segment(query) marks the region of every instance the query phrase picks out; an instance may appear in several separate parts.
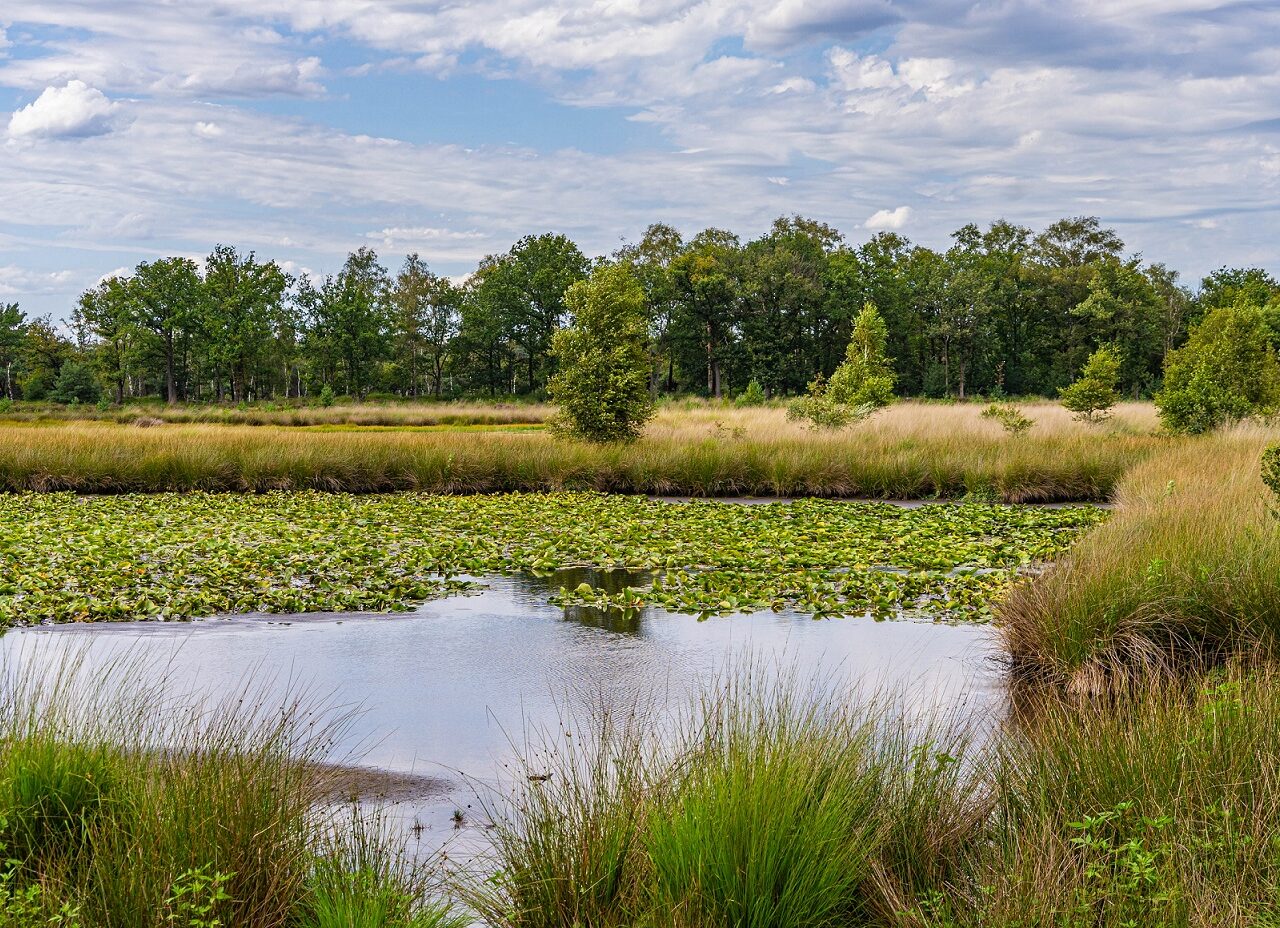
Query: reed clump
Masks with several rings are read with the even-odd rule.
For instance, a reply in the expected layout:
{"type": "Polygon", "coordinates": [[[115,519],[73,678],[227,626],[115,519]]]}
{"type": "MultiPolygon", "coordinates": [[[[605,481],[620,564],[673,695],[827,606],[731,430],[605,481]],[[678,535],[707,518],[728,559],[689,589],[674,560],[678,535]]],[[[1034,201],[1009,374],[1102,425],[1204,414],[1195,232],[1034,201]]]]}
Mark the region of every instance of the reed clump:
{"type": "Polygon", "coordinates": [[[1108,426],[1082,426],[1054,403],[1024,406],[1038,426],[1028,435],[1012,438],[973,407],[901,402],[852,430],[819,434],[789,421],[779,408],[669,407],[659,414],[637,443],[603,446],[556,438],[542,432],[421,432],[370,430],[311,431],[269,426],[177,425],[138,429],[93,422],[0,425],[0,489],[100,493],[184,491],[260,492],[275,489],[313,489],[362,493],[413,490],[441,493],[478,493],[580,489],[609,492],[704,496],[805,496],[919,499],[973,497],[1011,502],[1104,500],[1109,497],[1121,476],[1140,460],[1175,440],[1156,435],[1150,404],[1128,404],[1108,426]]]}
{"type": "Polygon", "coordinates": [[[123,659],[92,669],[74,654],[30,663],[42,673],[8,667],[0,681],[0,841],[7,864],[0,874],[0,926],[56,925],[67,928],[235,926],[239,928],[432,928],[464,924],[444,906],[427,899],[423,881],[398,864],[394,848],[360,827],[340,826],[338,813],[325,809],[315,770],[344,721],[296,701],[274,704],[245,692],[214,702],[174,697],[168,682],[123,659]],[[334,918],[336,906],[350,917],[334,918]],[[365,910],[390,917],[363,917],[365,910]]]}
{"type": "Polygon", "coordinates": [[[1261,457],[1276,431],[1259,426],[1240,426],[1174,445],[1136,465],[1117,485],[1115,516],[1089,535],[1036,581],[1016,589],[997,611],[1015,680],[1036,687],[1050,686],[1082,694],[1123,691],[1153,674],[1178,674],[1218,664],[1235,656],[1274,657],[1280,634],[1280,528],[1260,475],[1261,457]]]}
{"type": "Polygon", "coordinates": [[[1280,684],[1274,669],[1233,667],[1193,682],[1149,687],[1121,705],[1051,697],[1007,727],[974,741],[958,724],[905,723],[900,711],[882,702],[855,706],[797,688],[794,681],[763,688],[717,687],[671,729],[639,717],[607,720],[534,757],[510,810],[496,816],[496,878],[464,886],[465,895],[490,924],[518,928],[561,926],[858,926],[862,928],[1127,928],[1235,928],[1275,924],[1280,914],[1280,859],[1274,837],[1280,822],[1280,684]]]}

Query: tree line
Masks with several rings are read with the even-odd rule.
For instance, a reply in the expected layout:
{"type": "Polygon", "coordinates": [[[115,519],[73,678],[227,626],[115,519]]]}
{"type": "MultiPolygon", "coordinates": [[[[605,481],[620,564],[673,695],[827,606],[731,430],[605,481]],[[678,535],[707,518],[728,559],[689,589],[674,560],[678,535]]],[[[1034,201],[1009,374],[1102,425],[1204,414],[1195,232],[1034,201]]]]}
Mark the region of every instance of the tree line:
{"type": "Polygon", "coordinates": [[[565,292],[603,267],[624,265],[641,289],[651,392],[720,396],[757,388],[770,396],[803,395],[816,377],[828,378],[844,360],[855,320],[866,304],[875,306],[884,326],[884,351],[898,396],[1058,395],[1100,346],[1114,346],[1120,360],[1119,385],[1126,396],[1152,395],[1161,384],[1166,359],[1210,309],[1243,303],[1259,307],[1280,333],[1280,284],[1261,268],[1224,268],[1204,278],[1193,292],[1169,267],[1126,252],[1122,239],[1092,216],[1063,219],[1038,232],[1004,220],[957,229],[945,251],[916,245],[897,233],[883,232],[856,246],[829,225],[796,216],[778,218],[766,234],[748,241],[713,227],[688,238],[660,223],[607,257],[590,258],[563,234],[527,235],[502,254],[487,256],[461,284],[438,274],[416,253],[390,271],[367,246],[351,253],[338,273],[317,279],[289,274],[276,262],[218,244],[202,264],[183,256],[144,261],[130,274],[110,277],[80,296],[67,328],[45,318],[28,319],[17,304],[0,305],[0,387],[7,398],[123,401],[155,395],[172,402],[241,401],[314,395],[543,396],[556,372],[555,335],[571,320],[565,292]]]}

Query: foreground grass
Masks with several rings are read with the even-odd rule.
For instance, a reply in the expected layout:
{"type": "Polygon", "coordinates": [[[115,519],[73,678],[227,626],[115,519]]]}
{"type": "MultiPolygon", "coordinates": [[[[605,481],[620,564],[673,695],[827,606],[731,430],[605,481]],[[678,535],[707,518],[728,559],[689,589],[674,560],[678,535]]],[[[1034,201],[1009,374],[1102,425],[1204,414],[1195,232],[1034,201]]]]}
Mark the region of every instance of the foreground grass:
{"type": "Polygon", "coordinates": [[[1034,583],[1020,587],[998,611],[1016,679],[1034,684],[1062,687],[1082,694],[1123,688],[1150,673],[1175,673],[1242,655],[1254,658],[1275,656],[1280,637],[1280,522],[1270,512],[1271,497],[1260,480],[1260,454],[1278,436],[1273,430],[1244,426],[1174,446],[1133,467],[1117,487],[1115,516],[1034,583]]]}
{"type": "Polygon", "coordinates": [[[257,492],[275,489],[313,489],[361,493],[412,490],[454,494],[577,489],[666,495],[859,497],[908,499],[977,497],[1012,502],[1105,500],[1126,470],[1173,440],[1157,436],[1150,404],[1125,404],[1108,426],[1078,424],[1056,403],[1025,406],[1037,425],[1025,436],[1009,436],[975,406],[899,403],[853,429],[832,433],[813,432],[787,420],[781,408],[737,409],[706,406],[665,408],[635,444],[598,446],[558,438],[544,432],[316,432],[285,428],[166,424],[146,429],[108,423],[0,424],[0,489],[105,493],[203,490],[257,492]]]}
{"type": "Polygon", "coordinates": [[[400,609],[465,587],[459,575],[546,574],[566,567],[643,570],[628,586],[579,584],[554,596],[562,604],[638,608],[648,605],[701,614],[788,607],[819,615],[918,612],[940,619],[981,620],[1023,570],[1055,557],[1107,514],[1093,506],[1044,509],[986,505],[932,505],[909,509],[890,505],[812,500],[749,507],[707,500],[679,503],[597,494],[541,494],[463,497],[402,494],[379,496],[284,492],[261,495],[203,494],[78,497],[67,493],[0,495],[0,623],[174,618],[249,611],[282,612],[400,609]]]}
{"type": "Polygon", "coordinates": [[[1150,688],[1121,709],[1048,702],[1014,728],[978,745],[954,725],[905,726],[892,704],[852,706],[835,693],[785,684],[724,687],[676,725],[676,735],[657,744],[652,718],[608,716],[529,758],[530,777],[496,821],[496,877],[464,887],[471,903],[493,924],[521,928],[640,925],[930,928],[1079,928],[1268,926],[1280,919],[1280,767],[1280,686],[1274,672],[1227,674],[1193,688],[1150,688]]]}
{"type": "Polygon", "coordinates": [[[0,841],[7,864],[0,874],[0,926],[56,925],[65,928],[231,928],[452,928],[467,923],[427,897],[424,878],[413,874],[381,833],[358,820],[354,829],[318,805],[323,795],[313,769],[327,751],[333,730],[299,703],[278,707],[239,697],[212,704],[174,700],[164,682],[122,662],[90,670],[73,659],[40,667],[40,677],[7,669],[0,695],[0,841]]]}

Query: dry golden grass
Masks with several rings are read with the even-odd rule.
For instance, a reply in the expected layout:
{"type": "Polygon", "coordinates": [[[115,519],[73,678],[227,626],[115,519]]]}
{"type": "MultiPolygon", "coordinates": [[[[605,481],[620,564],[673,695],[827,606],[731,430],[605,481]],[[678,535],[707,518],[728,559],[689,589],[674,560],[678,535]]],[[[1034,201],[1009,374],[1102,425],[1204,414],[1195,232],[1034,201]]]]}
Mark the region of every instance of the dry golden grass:
{"type": "Polygon", "coordinates": [[[1027,436],[1012,436],[979,415],[980,407],[902,402],[855,427],[838,432],[815,432],[789,421],[780,408],[738,409],[708,405],[664,409],[639,441],[630,445],[590,445],[539,432],[304,431],[287,427],[167,424],[146,429],[97,422],[0,425],[0,489],[95,492],[146,492],[196,489],[238,491],[303,488],[358,492],[417,490],[452,493],[575,489],[708,496],[817,496],[915,499],[972,495],[1014,501],[1105,500],[1121,475],[1143,457],[1173,441],[1153,433],[1154,416],[1148,404],[1126,405],[1111,423],[1094,427],[1076,423],[1054,403],[1025,407],[1038,424],[1027,436]]]}

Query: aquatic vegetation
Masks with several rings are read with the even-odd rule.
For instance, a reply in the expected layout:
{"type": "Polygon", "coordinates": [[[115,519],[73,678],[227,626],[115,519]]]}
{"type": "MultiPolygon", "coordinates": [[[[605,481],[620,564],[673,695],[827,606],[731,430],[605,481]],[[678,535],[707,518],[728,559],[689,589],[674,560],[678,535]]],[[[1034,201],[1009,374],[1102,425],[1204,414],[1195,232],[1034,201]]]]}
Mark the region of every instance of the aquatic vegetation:
{"type": "Polygon", "coordinates": [[[915,508],[818,500],[741,506],[702,500],[680,503],[589,493],[442,496],[410,494],[364,496],[278,492],[259,495],[189,493],[99,497],[52,494],[0,495],[0,619],[7,623],[175,618],[247,611],[280,612],[404,609],[427,599],[466,589],[473,579],[496,574],[535,574],[576,566],[654,571],[651,584],[611,593],[590,585],[556,595],[565,605],[662,606],[675,611],[703,614],[790,607],[820,615],[918,611],[940,618],[978,620],[1017,577],[1065,551],[1079,535],[1107,517],[1094,507],[1043,508],[936,504],[915,508]]]}

